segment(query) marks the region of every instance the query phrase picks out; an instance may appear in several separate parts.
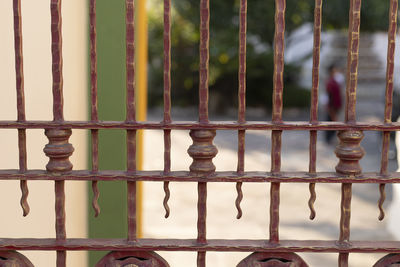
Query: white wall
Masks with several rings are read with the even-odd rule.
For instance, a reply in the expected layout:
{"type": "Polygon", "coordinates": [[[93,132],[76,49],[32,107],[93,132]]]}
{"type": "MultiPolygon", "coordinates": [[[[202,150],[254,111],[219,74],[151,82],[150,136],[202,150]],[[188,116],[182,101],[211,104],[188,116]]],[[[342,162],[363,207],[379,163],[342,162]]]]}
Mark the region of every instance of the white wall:
{"type": "MultiPolygon", "coordinates": [[[[23,49],[24,59],[26,115],[28,120],[52,120],[51,65],[50,0],[22,0],[23,49]]],[[[65,119],[70,120],[85,120],[87,116],[87,11],[87,1],[77,0],[62,1],[63,25],[64,89],[65,119]]],[[[30,192],[28,200],[31,208],[30,214],[24,218],[19,203],[20,196],[19,181],[0,181],[0,211],[2,215],[0,222],[0,237],[55,237],[54,214],[54,182],[32,181],[28,183],[30,192]]],[[[0,34],[1,38],[0,47],[0,120],[16,120],[16,96],[12,1],[0,1],[0,34]]],[[[67,237],[87,237],[86,202],[86,184],[79,182],[66,182],[67,237]]],[[[48,160],[43,153],[43,149],[47,141],[43,130],[27,130],[28,169],[44,169],[48,160]]],[[[17,131],[0,129],[0,169],[18,169],[17,131]]],[[[74,165],[74,169],[86,169],[87,158],[86,131],[74,131],[69,141],[75,146],[75,151],[71,159],[74,165]]],[[[55,266],[55,252],[40,252],[22,251],[36,266],[55,266]]],[[[68,253],[67,266],[86,266],[86,253],[82,252],[68,253]]]]}

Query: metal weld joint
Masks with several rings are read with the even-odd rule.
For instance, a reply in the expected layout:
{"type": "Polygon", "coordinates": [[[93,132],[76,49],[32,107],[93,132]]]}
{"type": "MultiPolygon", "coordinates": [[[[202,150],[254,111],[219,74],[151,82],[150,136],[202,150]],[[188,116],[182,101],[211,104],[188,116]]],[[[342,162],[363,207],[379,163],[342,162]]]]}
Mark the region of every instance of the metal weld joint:
{"type": "Polygon", "coordinates": [[[216,147],[213,143],[213,140],[216,134],[216,130],[206,130],[203,129],[199,130],[191,130],[190,135],[194,143],[188,148],[188,154],[193,158],[193,162],[190,166],[190,171],[192,174],[196,174],[200,175],[214,173],[216,168],[212,161],[213,158],[217,155],[218,151],[216,147]]]}
{"type": "Polygon", "coordinates": [[[48,138],[49,142],[43,150],[48,158],[49,156],[49,161],[46,167],[46,171],[54,173],[62,173],[66,172],[71,171],[73,166],[69,159],[72,154],[74,150],[73,146],[68,141],[72,133],[71,129],[45,129],[45,134],[48,138]]]}

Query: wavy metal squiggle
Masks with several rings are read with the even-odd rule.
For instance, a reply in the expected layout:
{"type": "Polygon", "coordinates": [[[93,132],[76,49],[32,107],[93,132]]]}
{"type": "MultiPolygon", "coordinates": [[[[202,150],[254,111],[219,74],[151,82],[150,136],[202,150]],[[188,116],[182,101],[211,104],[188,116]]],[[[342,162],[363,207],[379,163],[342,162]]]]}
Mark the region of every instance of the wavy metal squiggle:
{"type": "Polygon", "coordinates": [[[23,215],[24,217],[28,215],[30,211],[30,208],[28,203],[27,200],[29,194],[29,190],[27,185],[27,181],[25,180],[21,180],[20,182],[20,186],[22,194],[20,202],[21,206],[23,210],[23,215]]]}
{"type": "Polygon", "coordinates": [[[95,212],[95,213],[94,217],[98,217],[98,216],[100,213],[100,207],[98,203],[98,201],[100,194],[98,188],[98,181],[93,181],[92,184],[93,195],[92,206],[95,212]]]}
{"type": "Polygon", "coordinates": [[[165,196],[163,201],[163,205],[166,213],[165,214],[165,218],[168,218],[170,214],[170,209],[168,205],[168,201],[170,197],[169,183],[170,182],[166,181],[164,183],[164,188],[165,196]]]}
{"type": "Polygon", "coordinates": [[[238,213],[236,218],[239,219],[242,217],[242,210],[240,205],[243,198],[242,186],[242,182],[238,182],[236,185],[236,188],[238,195],[236,199],[235,203],[238,213]]]}
{"type": "Polygon", "coordinates": [[[316,213],[315,211],[314,204],[316,199],[315,184],[316,183],[311,183],[309,184],[310,198],[308,202],[308,205],[310,210],[310,214],[309,219],[312,220],[316,217],[316,213]]]}
{"type": "Polygon", "coordinates": [[[380,213],[379,217],[377,218],[381,221],[383,220],[385,216],[385,212],[383,206],[383,204],[386,198],[385,188],[385,184],[380,184],[379,187],[380,194],[380,198],[378,204],[379,209],[380,213]]]}

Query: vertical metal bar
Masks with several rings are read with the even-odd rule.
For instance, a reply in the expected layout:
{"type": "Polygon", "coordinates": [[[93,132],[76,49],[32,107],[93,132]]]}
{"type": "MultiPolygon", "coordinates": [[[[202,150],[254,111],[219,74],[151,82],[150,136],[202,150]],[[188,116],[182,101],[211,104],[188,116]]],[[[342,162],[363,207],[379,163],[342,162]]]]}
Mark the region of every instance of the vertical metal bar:
{"type": "MultiPolygon", "coordinates": [[[[207,198],[207,183],[203,182],[199,182],[198,185],[198,206],[197,204],[198,212],[198,216],[197,225],[198,231],[197,242],[200,244],[206,244],[206,226],[207,204],[206,206],[207,198]]],[[[206,252],[198,252],[197,261],[197,266],[199,267],[203,267],[205,266],[206,258],[206,252]]]]}
{"type": "MultiPolygon", "coordinates": [[[[240,10],[239,41],[239,66],[238,77],[239,81],[238,100],[239,104],[238,115],[238,123],[245,123],[246,119],[245,117],[246,107],[246,55],[247,25],[247,0],[240,0],[240,10]]],[[[237,170],[238,174],[244,174],[245,142],[245,130],[238,130],[238,161],[237,170]]],[[[240,219],[242,215],[242,211],[240,205],[240,203],[243,197],[242,188],[242,182],[238,182],[236,185],[238,195],[235,203],[238,211],[237,219],[240,219]]]]}
{"type": "Polygon", "coordinates": [[[339,255],[338,262],[338,266],[341,267],[348,267],[348,263],[349,253],[340,253],[339,255]]]}
{"type": "MultiPolygon", "coordinates": [[[[315,124],[318,120],[318,98],[319,78],[320,56],[321,37],[322,19],[322,0],[315,0],[314,19],[314,24],[313,57],[312,82],[311,99],[311,103],[310,122],[315,124]]],[[[310,163],[313,162],[315,166],[315,161],[310,161],[310,163]]],[[[309,167],[311,169],[315,169],[315,167],[309,167]]]]}
{"type": "MultiPolygon", "coordinates": [[[[66,238],[66,232],[65,223],[66,219],[65,208],[65,181],[56,181],[55,184],[55,190],[56,198],[55,202],[56,218],[56,239],[59,240],[65,240],[66,238]]],[[[66,265],[66,251],[57,251],[57,262],[56,266],[59,267],[65,267],[66,265]]]]}
{"type": "MultiPolygon", "coordinates": [[[[18,129],[18,136],[19,158],[19,168],[21,172],[23,172],[27,170],[27,162],[26,141],[26,130],[24,129],[18,129]]],[[[20,183],[20,187],[22,195],[21,194],[20,204],[23,210],[23,216],[27,216],[30,212],[30,208],[27,200],[29,193],[28,185],[27,184],[27,180],[21,180],[20,183]]]]}
{"type": "MultiPolygon", "coordinates": [[[[127,182],[127,189],[128,193],[127,198],[128,210],[128,241],[135,241],[137,238],[137,210],[136,206],[137,188],[137,182],[127,182]]],[[[132,172],[136,171],[136,131],[130,129],[127,133],[127,168],[128,172],[132,172]]]]}
{"type": "Polygon", "coordinates": [[[204,123],[208,123],[208,99],[209,95],[208,91],[209,71],[209,25],[210,15],[209,0],[200,0],[200,54],[199,77],[199,122],[204,123]]]}
{"type": "Polygon", "coordinates": [[[53,111],[54,121],[63,121],[63,87],[62,58],[62,32],[61,27],[62,23],[61,12],[61,0],[51,0],[51,23],[52,45],[52,56],[53,90],[53,111]]]}
{"type": "MultiPolygon", "coordinates": [[[[164,130],[164,174],[168,174],[170,172],[171,168],[171,130],[164,130]]],[[[163,188],[165,193],[165,196],[163,201],[163,205],[166,213],[165,214],[165,218],[168,218],[170,213],[170,209],[168,205],[168,201],[170,197],[169,182],[170,181],[165,181],[164,184],[163,188]]]]}
{"type": "MultiPolygon", "coordinates": [[[[346,92],[345,121],[348,123],[355,123],[356,119],[356,95],[357,83],[358,61],[359,50],[360,28],[361,4],[361,0],[350,0],[349,21],[348,45],[347,80],[346,92]]],[[[343,183],[342,186],[341,215],[340,224],[340,233],[339,242],[348,242],[350,238],[350,226],[351,208],[352,184],[348,183],[343,183]]],[[[342,267],[348,266],[348,253],[339,253],[339,266],[342,267]]]]}
{"type": "MultiPolygon", "coordinates": [[[[26,121],[25,112],[24,84],[23,59],[22,34],[21,13],[21,0],[13,0],[14,28],[15,61],[16,77],[17,103],[17,121],[26,121]]],[[[27,163],[26,140],[26,129],[18,129],[19,162],[19,168],[21,172],[27,171],[27,163]]],[[[23,216],[27,216],[30,210],[29,203],[28,205],[27,199],[29,192],[26,180],[20,180],[20,186],[22,194],[20,202],[21,206],[23,210],[23,216]]]]}
{"type": "MultiPolygon", "coordinates": [[[[163,123],[171,123],[171,0],[164,0],[164,118],[163,123]]],[[[164,173],[166,174],[170,172],[171,166],[171,130],[164,130],[164,173]]],[[[169,186],[169,182],[165,180],[164,187],[165,197],[163,203],[166,213],[164,218],[169,218],[170,210],[168,205],[168,201],[170,196],[169,186]]]]}
{"type": "Polygon", "coordinates": [[[98,110],[97,87],[97,41],[96,18],[96,4],[97,0],[90,0],[89,14],[90,18],[90,63],[91,85],[91,121],[98,121],[98,110]]]}
{"type": "MultiPolygon", "coordinates": [[[[270,236],[270,243],[279,243],[279,216],[280,194],[280,183],[272,182],[270,189],[270,224],[269,228],[270,236]]],[[[280,171],[281,147],[281,137],[282,131],[273,131],[272,134],[272,149],[271,147],[272,153],[272,163],[271,170],[274,175],[280,171]]]]}
{"type": "Polygon", "coordinates": [[[348,242],[350,237],[350,223],[351,211],[350,207],[352,194],[352,184],[346,183],[345,182],[342,186],[341,205],[341,215],[342,215],[340,219],[340,234],[339,241],[342,242],[348,242]]]}
{"type": "Polygon", "coordinates": [[[359,50],[360,28],[361,2],[361,0],[350,0],[349,22],[348,47],[347,79],[346,97],[345,121],[349,123],[354,123],[356,119],[356,96],[357,82],[358,60],[359,50]]]}
{"type": "MultiPolygon", "coordinates": [[[[244,169],[245,159],[244,161],[245,153],[245,130],[239,130],[238,133],[238,158],[237,173],[240,175],[244,173],[244,169]]],[[[242,182],[237,182],[236,185],[237,197],[235,201],[235,205],[238,212],[236,218],[239,219],[242,217],[242,210],[240,204],[243,198],[242,186],[242,182]]]]}
{"type": "MultiPolygon", "coordinates": [[[[312,84],[311,99],[310,123],[318,123],[318,98],[319,78],[320,56],[321,37],[322,15],[322,0],[315,0],[314,19],[314,32],[313,55],[312,84]]],[[[316,173],[316,165],[317,155],[316,151],[317,137],[317,131],[310,131],[309,159],[309,173],[316,173]]],[[[316,215],[314,205],[316,197],[315,188],[315,183],[310,183],[309,187],[310,193],[310,198],[308,203],[310,210],[310,220],[314,219],[316,215]]]]}
{"type": "MultiPolygon", "coordinates": [[[[98,118],[97,79],[97,47],[96,16],[96,0],[90,0],[89,8],[89,12],[90,40],[90,67],[91,89],[91,121],[97,122],[98,118]]],[[[98,129],[91,129],[91,144],[92,166],[92,171],[98,171],[98,129]]],[[[98,181],[92,181],[93,198],[92,202],[92,206],[95,212],[95,218],[100,214],[100,208],[98,202],[99,196],[98,181]]]]}
{"type": "MultiPolygon", "coordinates": [[[[200,43],[199,47],[200,51],[199,80],[199,123],[208,123],[208,99],[209,95],[208,91],[209,71],[209,35],[210,27],[209,29],[210,13],[209,0],[200,0],[200,43]]],[[[198,185],[198,216],[197,227],[198,233],[197,242],[201,244],[206,243],[206,229],[207,201],[207,183],[201,181],[198,185]]],[[[203,267],[206,265],[206,252],[198,252],[197,261],[197,267],[203,267]]]]}
{"type": "Polygon", "coordinates": [[[164,122],[167,123],[171,122],[171,0],[164,0],[164,122]]]}
{"type": "Polygon", "coordinates": [[[240,0],[240,14],[239,37],[239,71],[238,75],[239,83],[239,93],[238,97],[239,102],[238,121],[239,123],[243,123],[246,121],[245,118],[246,104],[245,102],[246,98],[245,93],[246,95],[246,51],[247,45],[246,47],[247,33],[247,0],[240,0]]]}
{"type": "MultiPolygon", "coordinates": [[[[126,10],[126,88],[127,92],[126,107],[127,111],[126,120],[128,122],[136,122],[135,89],[135,65],[134,26],[134,0],[125,0],[126,10]]],[[[137,238],[137,230],[136,193],[137,195],[136,186],[137,188],[136,182],[127,182],[128,227],[128,241],[135,241],[137,238]]],[[[128,172],[132,172],[136,171],[136,130],[127,130],[127,168],[128,172]]]]}
{"type": "MultiPolygon", "coordinates": [[[[398,0],[391,0],[390,3],[389,18],[388,41],[387,61],[386,76],[385,104],[384,123],[391,123],[392,112],[393,104],[393,96],[394,60],[396,39],[397,25],[398,0]]],[[[388,172],[389,151],[390,141],[390,132],[386,131],[387,132],[383,132],[382,148],[381,161],[381,168],[380,173],[384,175],[388,172]]],[[[383,207],[384,202],[386,197],[385,192],[385,184],[379,184],[380,194],[380,198],[378,202],[378,206],[380,211],[379,220],[383,220],[385,215],[383,207]]]]}
{"type": "Polygon", "coordinates": [[[206,220],[207,208],[205,204],[206,204],[207,196],[207,183],[201,182],[199,183],[198,184],[198,210],[199,214],[197,224],[198,230],[198,234],[197,241],[200,243],[206,243],[206,220]]]}
{"type": "Polygon", "coordinates": [[[198,252],[197,259],[197,267],[205,267],[206,265],[206,253],[205,251],[203,252],[198,252]]]}
{"type": "Polygon", "coordinates": [[[126,120],[132,122],[136,120],[135,90],[135,46],[134,33],[135,35],[134,26],[134,0],[125,0],[126,10],[126,76],[126,86],[127,94],[126,105],[127,111],[126,120]]]}
{"type": "MultiPolygon", "coordinates": [[[[63,85],[62,62],[62,29],[61,0],[51,0],[50,4],[51,14],[52,56],[52,65],[53,87],[53,115],[54,121],[64,121],[63,112],[63,85]]],[[[56,221],[56,239],[61,240],[65,240],[66,236],[65,219],[66,221],[65,206],[65,181],[55,181],[55,191],[56,197],[55,201],[56,221]]],[[[57,251],[57,267],[62,267],[66,266],[66,251],[57,251]]]]}
{"type": "MultiPolygon", "coordinates": [[[[339,242],[344,243],[345,243],[349,242],[350,236],[350,228],[351,208],[352,188],[352,184],[350,183],[342,183],[341,208],[340,229],[340,233],[339,242]]],[[[349,253],[339,253],[338,264],[339,267],[348,267],[348,259],[349,253]]]]}
{"type": "MultiPolygon", "coordinates": [[[[286,0],[275,0],[275,24],[274,47],[274,59],[273,90],[273,105],[272,120],[274,123],[278,123],[282,121],[283,93],[283,82],[284,60],[284,45],[285,23],[285,18],[286,0]]],[[[275,243],[279,242],[279,213],[280,191],[280,183],[271,183],[270,196],[270,225],[269,229],[270,233],[270,242],[275,243]]],[[[274,130],[272,133],[271,160],[271,172],[274,174],[280,172],[281,164],[281,141],[282,131],[274,130]]]]}
{"type": "Polygon", "coordinates": [[[25,108],[24,85],[24,80],[23,61],[23,57],[22,34],[21,11],[21,0],[13,0],[14,27],[14,35],[15,57],[16,80],[17,100],[17,117],[18,121],[25,121],[26,117],[25,116],[25,108]]]}

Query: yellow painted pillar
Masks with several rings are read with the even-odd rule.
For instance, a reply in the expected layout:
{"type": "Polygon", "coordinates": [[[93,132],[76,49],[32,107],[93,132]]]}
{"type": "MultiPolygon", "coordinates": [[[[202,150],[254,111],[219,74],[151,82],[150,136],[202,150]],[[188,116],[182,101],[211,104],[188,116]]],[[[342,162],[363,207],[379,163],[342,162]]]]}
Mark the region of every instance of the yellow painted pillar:
{"type": "MultiPolygon", "coordinates": [[[[147,72],[148,50],[148,34],[147,21],[146,0],[136,0],[136,34],[135,38],[136,42],[136,81],[137,95],[136,99],[137,109],[137,121],[145,121],[147,114],[147,72]]],[[[137,166],[138,170],[142,170],[143,166],[143,158],[144,134],[143,130],[139,130],[137,137],[137,166]]],[[[143,193],[141,181],[138,185],[138,199],[137,203],[138,227],[138,236],[142,237],[143,230],[142,223],[142,191],[143,193]]]]}

